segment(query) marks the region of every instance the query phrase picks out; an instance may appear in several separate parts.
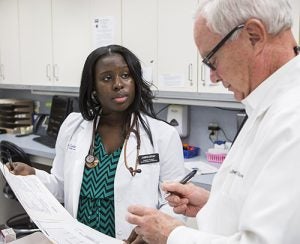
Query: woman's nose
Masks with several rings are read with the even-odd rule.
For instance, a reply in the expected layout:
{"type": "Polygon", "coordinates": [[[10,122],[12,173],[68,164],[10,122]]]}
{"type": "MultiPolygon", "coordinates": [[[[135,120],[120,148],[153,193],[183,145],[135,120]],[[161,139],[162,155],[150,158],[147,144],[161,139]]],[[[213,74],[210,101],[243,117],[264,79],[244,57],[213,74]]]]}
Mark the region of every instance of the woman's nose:
{"type": "Polygon", "coordinates": [[[114,90],[118,90],[123,88],[123,84],[122,79],[118,76],[117,76],[114,82],[113,87],[114,90]]]}

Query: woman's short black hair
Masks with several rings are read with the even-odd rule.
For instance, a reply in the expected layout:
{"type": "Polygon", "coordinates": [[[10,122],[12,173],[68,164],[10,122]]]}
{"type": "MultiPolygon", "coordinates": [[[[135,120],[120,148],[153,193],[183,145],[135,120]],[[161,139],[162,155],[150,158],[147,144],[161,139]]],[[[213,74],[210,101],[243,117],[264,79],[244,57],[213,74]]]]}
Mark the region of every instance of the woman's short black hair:
{"type": "MultiPolygon", "coordinates": [[[[141,118],[140,111],[152,117],[156,118],[153,107],[152,99],[154,98],[153,94],[150,88],[150,84],[145,80],[143,78],[141,64],[137,56],[128,49],[122,46],[118,45],[110,45],[101,47],[94,50],[87,58],[83,69],[80,87],[79,101],[79,105],[80,111],[82,115],[85,120],[93,120],[98,113],[101,108],[99,108],[99,104],[95,103],[94,99],[92,97],[92,92],[95,91],[95,67],[98,60],[106,56],[113,54],[118,54],[122,56],[127,64],[132,77],[135,83],[135,97],[133,102],[128,109],[128,118],[130,118],[133,112],[138,116],[143,126],[149,128],[141,118]]],[[[149,131],[145,128],[147,132],[149,131]]]]}

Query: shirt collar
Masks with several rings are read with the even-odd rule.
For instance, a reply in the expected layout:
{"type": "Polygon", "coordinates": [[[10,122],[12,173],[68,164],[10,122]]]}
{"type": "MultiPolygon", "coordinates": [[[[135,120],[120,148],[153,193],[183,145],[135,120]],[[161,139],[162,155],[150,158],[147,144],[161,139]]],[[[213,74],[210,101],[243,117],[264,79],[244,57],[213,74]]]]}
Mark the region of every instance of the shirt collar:
{"type": "Polygon", "coordinates": [[[296,70],[300,68],[300,55],[298,55],[283,66],[275,72],[265,80],[254,90],[244,99],[241,102],[245,107],[246,112],[249,117],[251,117],[255,110],[257,116],[263,112],[271,105],[272,101],[276,98],[278,93],[281,93],[284,88],[291,85],[290,81],[292,81],[293,74],[296,70]]]}

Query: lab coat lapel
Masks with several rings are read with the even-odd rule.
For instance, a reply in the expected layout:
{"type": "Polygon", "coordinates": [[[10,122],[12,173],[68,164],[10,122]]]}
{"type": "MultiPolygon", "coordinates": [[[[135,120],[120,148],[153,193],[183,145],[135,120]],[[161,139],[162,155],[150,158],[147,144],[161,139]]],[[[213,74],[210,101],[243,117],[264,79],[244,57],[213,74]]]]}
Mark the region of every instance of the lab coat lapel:
{"type": "Polygon", "coordinates": [[[73,216],[76,217],[78,209],[79,198],[81,187],[85,162],[85,158],[88,153],[91,142],[93,130],[93,122],[91,121],[86,121],[81,125],[80,130],[79,134],[78,132],[77,144],[76,159],[74,165],[74,173],[71,188],[73,188],[72,200],[73,212],[73,216]]]}

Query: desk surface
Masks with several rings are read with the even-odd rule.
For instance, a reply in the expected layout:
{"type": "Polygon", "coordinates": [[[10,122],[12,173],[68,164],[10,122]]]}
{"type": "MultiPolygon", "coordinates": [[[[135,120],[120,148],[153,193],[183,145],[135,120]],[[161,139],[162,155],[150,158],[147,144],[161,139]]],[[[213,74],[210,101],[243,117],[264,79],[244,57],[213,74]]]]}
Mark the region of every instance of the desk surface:
{"type": "Polygon", "coordinates": [[[35,135],[30,135],[22,137],[17,137],[13,134],[0,134],[0,141],[5,140],[9,141],[17,145],[23,149],[27,154],[35,156],[47,158],[52,160],[55,156],[55,149],[51,148],[48,147],[37,142],[32,139],[39,136],[35,135]]]}

